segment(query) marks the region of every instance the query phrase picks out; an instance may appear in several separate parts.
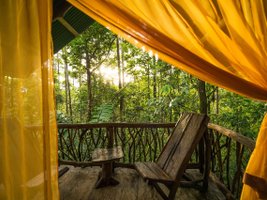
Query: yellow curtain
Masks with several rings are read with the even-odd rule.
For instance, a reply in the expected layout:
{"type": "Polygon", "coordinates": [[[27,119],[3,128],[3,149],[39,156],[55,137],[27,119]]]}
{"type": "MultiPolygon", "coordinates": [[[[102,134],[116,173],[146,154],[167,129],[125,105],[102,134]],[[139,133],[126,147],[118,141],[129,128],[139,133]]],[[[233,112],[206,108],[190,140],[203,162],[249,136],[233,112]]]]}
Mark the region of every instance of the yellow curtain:
{"type": "MultiPolygon", "coordinates": [[[[162,59],[187,72],[203,80],[245,96],[260,100],[267,101],[267,50],[267,37],[266,18],[264,10],[264,0],[153,0],[149,1],[139,0],[111,0],[107,1],[87,0],[67,0],[73,5],[97,21],[123,37],[130,42],[156,54],[162,59]]],[[[266,188],[263,190],[258,186],[252,183],[256,180],[260,180],[262,184],[267,182],[267,149],[256,146],[247,168],[247,173],[243,181],[248,185],[243,190],[242,199],[257,199],[267,195],[266,188]],[[256,167],[250,163],[257,163],[256,167]]],[[[267,133],[265,128],[261,128],[256,144],[266,144],[267,138],[267,133]]],[[[266,117],[262,126],[267,123],[266,117]]]]}
{"type": "Polygon", "coordinates": [[[51,33],[52,11],[52,1],[22,0],[9,0],[7,1],[1,1],[0,12],[0,199],[10,200],[47,199],[58,199],[57,164],[57,133],[55,115],[53,92],[53,79],[51,57],[51,33]]]}

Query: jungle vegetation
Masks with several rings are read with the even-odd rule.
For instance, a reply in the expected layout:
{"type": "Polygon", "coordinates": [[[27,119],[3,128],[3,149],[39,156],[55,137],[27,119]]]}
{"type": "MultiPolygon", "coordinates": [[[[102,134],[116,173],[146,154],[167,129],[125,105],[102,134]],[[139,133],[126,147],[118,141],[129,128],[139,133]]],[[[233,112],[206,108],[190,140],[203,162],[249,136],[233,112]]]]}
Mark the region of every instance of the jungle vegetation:
{"type": "Polygon", "coordinates": [[[137,48],[121,38],[117,36],[101,25],[94,23],[82,34],[70,43],[54,56],[54,71],[56,106],[58,123],[80,123],[113,122],[173,122],[177,121],[179,115],[183,112],[198,112],[207,113],[210,117],[212,122],[241,133],[255,139],[264,114],[266,110],[266,106],[264,103],[246,98],[202,81],[157,58],[152,52],[147,52],[143,49],[137,48]]]}

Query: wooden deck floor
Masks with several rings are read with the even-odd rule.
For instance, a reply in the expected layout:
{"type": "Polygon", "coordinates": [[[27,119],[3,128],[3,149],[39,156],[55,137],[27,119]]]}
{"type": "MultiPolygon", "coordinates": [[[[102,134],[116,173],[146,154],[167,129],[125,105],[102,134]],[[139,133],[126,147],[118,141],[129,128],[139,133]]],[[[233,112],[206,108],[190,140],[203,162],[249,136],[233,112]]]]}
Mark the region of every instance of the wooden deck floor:
{"type": "MultiPolygon", "coordinates": [[[[120,168],[115,169],[115,177],[120,183],[119,185],[96,189],[94,187],[101,169],[100,167],[91,167],[81,168],[79,167],[75,168],[72,166],[67,166],[71,169],[59,178],[60,198],[62,200],[151,200],[163,200],[158,194],[155,189],[151,187],[138,175],[136,171],[132,169],[120,168]]],[[[208,200],[218,200],[225,199],[224,195],[223,195],[213,183],[210,182],[208,192],[204,194],[200,193],[198,190],[185,188],[178,188],[176,195],[176,199],[189,200],[199,200],[203,199],[208,200]]]]}

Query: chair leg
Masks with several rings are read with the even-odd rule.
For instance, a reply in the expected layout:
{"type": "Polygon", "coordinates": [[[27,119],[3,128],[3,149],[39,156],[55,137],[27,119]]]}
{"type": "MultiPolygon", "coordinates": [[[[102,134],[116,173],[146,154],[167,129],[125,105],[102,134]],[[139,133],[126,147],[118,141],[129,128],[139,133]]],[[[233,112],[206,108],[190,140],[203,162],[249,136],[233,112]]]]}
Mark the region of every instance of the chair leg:
{"type": "Polygon", "coordinates": [[[167,196],[157,183],[153,182],[150,182],[152,186],[153,184],[154,187],[160,195],[164,200],[169,200],[168,196],[167,196]]]}
{"type": "Polygon", "coordinates": [[[115,162],[112,162],[112,172],[114,175],[115,171],[115,162]]]}
{"type": "Polygon", "coordinates": [[[176,193],[178,188],[178,184],[176,183],[174,183],[170,188],[170,192],[168,198],[168,200],[174,200],[175,198],[176,193]]]}

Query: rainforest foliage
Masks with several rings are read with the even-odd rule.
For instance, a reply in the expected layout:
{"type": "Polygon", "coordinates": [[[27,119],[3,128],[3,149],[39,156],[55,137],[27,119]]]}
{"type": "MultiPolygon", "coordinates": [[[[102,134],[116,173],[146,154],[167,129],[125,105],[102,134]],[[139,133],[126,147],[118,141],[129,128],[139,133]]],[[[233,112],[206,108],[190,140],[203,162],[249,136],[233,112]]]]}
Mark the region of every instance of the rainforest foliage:
{"type": "Polygon", "coordinates": [[[56,105],[58,123],[79,123],[104,122],[175,122],[182,112],[206,112],[210,117],[212,122],[239,132],[250,137],[255,138],[265,111],[266,107],[264,103],[252,100],[238,95],[199,80],[171,65],[160,60],[152,52],[137,48],[117,36],[99,24],[95,23],[82,34],[65,47],[54,56],[54,70],[56,105]]]}

